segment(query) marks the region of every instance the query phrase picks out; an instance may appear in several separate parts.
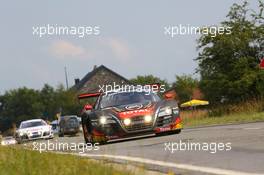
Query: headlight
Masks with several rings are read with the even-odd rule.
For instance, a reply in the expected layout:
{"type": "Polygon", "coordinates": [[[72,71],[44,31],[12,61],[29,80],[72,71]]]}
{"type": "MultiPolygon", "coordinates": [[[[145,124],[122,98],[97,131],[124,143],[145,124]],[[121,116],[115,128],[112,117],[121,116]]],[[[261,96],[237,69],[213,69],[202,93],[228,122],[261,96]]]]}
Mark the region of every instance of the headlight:
{"type": "Polygon", "coordinates": [[[25,133],[23,132],[19,132],[19,136],[23,136],[25,133]]]}
{"type": "Polygon", "coordinates": [[[173,114],[178,115],[179,115],[179,108],[177,107],[175,107],[171,110],[173,110],[173,114]]]}
{"type": "Polygon", "coordinates": [[[103,125],[108,124],[116,123],[116,121],[110,116],[101,116],[99,119],[99,124],[103,125]]]}
{"type": "Polygon", "coordinates": [[[49,128],[45,128],[43,132],[50,132],[52,130],[51,127],[47,127],[49,128]]]}
{"type": "Polygon", "coordinates": [[[127,126],[131,124],[131,119],[127,118],[125,119],[124,120],[124,124],[127,126]]]}
{"type": "Polygon", "coordinates": [[[100,124],[106,124],[107,118],[103,116],[99,119],[100,124]]]}
{"type": "Polygon", "coordinates": [[[151,115],[147,115],[144,117],[144,120],[146,123],[150,123],[152,120],[152,116],[151,115]]]}
{"type": "Polygon", "coordinates": [[[172,113],[172,109],[169,107],[164,107],[166,108],[161,108],[158,114],[159,118],[161,116],[171,115],[172,113]]]}

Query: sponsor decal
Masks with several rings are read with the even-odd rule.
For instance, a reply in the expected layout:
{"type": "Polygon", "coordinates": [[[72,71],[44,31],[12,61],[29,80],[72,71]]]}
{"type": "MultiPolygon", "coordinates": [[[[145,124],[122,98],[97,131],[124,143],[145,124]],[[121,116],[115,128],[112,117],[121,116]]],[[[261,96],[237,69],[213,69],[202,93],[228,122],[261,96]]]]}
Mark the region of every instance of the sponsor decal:
{"type": "Polygon", "coordinates": [[[142,109],[129,111],[121,112],[119,114],[120,118],[127,118],[136,116],[147,115],[152,115],[153,111],[152,113],[152,108],[147,108],[149,109],[142,109]]]}
{"type": "Polygon", "coordinates": [[[130,105],[125,107],[125,109],[129,110],[133,110],[140,109],[144,106],[141,104],[137,104],[135,105],[130,105]]]}
{"type": "Polygon", "coordinates": [[[117,136],[113,135],[115,136],[106,136],[108,140],[109,138],[110,140],[113,139],[117,139],[121,137],[117,136]]]}
{"type": "Polygon", "coordinates": [[[156,132],[164,132],[172,130],[171,129],[171,127],[170,126],[166,126],[168,127],[156,128],[156,132]]]}

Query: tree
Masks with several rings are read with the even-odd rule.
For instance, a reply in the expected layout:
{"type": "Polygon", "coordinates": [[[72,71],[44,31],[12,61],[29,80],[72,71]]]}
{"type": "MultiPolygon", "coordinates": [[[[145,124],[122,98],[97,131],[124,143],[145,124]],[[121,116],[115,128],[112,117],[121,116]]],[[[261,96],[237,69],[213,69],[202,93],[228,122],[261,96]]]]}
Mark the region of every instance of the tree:
{"type": "Polygon", "coordinates": [[[1,102],[0,111],[0,130],[4,131],[10,128],[14,123],[18,125],[21,121],[36,118],[42,118],[46,120],[52,120],[56,119],[55,116],[59,111],[64,115],[76,115],[80,110],[80,106],[78,102],[76,97],[76,93],[70,90],[66,90],[61,84],[57,89],[55,89],[47,84],[45,84],[43,88],[39,91],[40,90],[29,89],[25,87],[24,88],[20,88],[13,90],[7,91],[4,95],[0,96],[0,104],[1,102]]]}
{"type": "Polygon", "coordinates": [[[62,115],[76,115],[81,110],[80,105],[78,102],[77,96],[75,91],[71,90],[65,90],[65,89],[61,84],[56,90],[56,95],[57,109],[61,110],[59,111],[57,111],[62,113],[62,115]]]}
{"type": "Polygon", "coordinates": [[[66,90],[63,85],[59,85],[56,89],[46,84],[45,84],[40,93],[41,95],[41,101],[43,105],[44,109],[42,112],[44,117],[47,119],[52,120],[56,119],[55,116],[57,113],[61,113],[63,115],[76,115],[80,110],[80,106],[77,100],[77,97],[75,92],[71,90],[66,90]]]}
{"type": "Polygon", "coordinates": [[[174,87],[177,94],[179,98],[180,102],[183,102],[191,100],[195,92],[196,98],[198,95],[196,94],[200,93],[198,89],[199,81],[196,79],[192,78],[192,76],[188,75],[183,75],[181,76],[176,76],[176,80],[173,84],[173,88],[174,87]]]}
{"type": "Polygon", "coordinates": [[[198,48],[200,52],[197,60],[199,65],[198,70],[201,75],[201,81],[200,86],[206,97],[208,99],[213,103],[218,103],[225,99],[230,102],[234,102],[244,100],[251,98],[255,98],[261,95],[260,89],[263,87],[263,73],[259,68],[258,64],[263,54],[264,48],[264,25],[263,10],[264,6],[263,2],[259,1],[259,12],[254,12],[248,8],[248,2],[244,1],[243,5],[234,4],[231,8],[227,16],[229,19],[221,23],[222,28],[223,27],[232,29],[230,34],[225,30],[223,34],[217,34],[214,38],[210,33],[206,35],[204,34],[198,39],[198,48]]]}
{"type": "Polygon", "coordinates": [[[20,88],[15,90],[11,90],[5,93],[5,95],[1,96],[1,102],[3,106],[3,110],[2,110],[0,115],[1,117],[1,121],[5,124],[1,127],[7,128],[11,128],[9,127],[14,123],[18,123],[24,120],[31,118],[40,118],[42,115],[41,111],[43,110],[43,106],[41,102],[41,97],[40,99],[39,91],[31,89],[26,88],[24,87],[25,88],[20,88]]]}
{"type": "Polygon", "coordinates": [[[168,82],[166,81],[168,80],[163,80],[159,78],[152,75],[147,75],[143,76],[137,76],[137,77],[130,80],[133,84],[138,85],[142,85],[151,84],[160,83],[162,86],[163,84],[166,90],[170,88],[168,87],[170,87],[168,82]]]}
{"type": "Polygon", "coordinates": [[[52,119],[53,117],[56,113],[58,108],[56,102],[57,104],[56,97],[56,93],[53,87],[52,87],[47,84],[46,83],[42,89],[41,88],[40,94],[41,100],[43,107],[43,116],[47,119],[52,119]]]}

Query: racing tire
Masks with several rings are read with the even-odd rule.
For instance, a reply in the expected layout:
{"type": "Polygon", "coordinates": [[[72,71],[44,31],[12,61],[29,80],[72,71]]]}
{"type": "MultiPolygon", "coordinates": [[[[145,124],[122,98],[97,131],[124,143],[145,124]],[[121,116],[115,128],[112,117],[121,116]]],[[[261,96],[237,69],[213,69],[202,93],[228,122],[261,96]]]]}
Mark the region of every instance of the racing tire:
{"type": "Polygon", "coordinates": [[[156,133],[156,136],[164,136],[168,135],[179,134],[181,131],[181,129],[177,129],[177,130],[170,131],[158,133],[156,133]]]}
{"type": "Polygon", "coordinates": [[[82,124],[84,139],[86,144],[94,144],[94,139],[93,139],[94,137],[92,133],[92,126],[90,121],[88,117],[84,116],[82,118],[82,124]]]}
{"type": "Polygon", "coordinates": [[[64,137],[64,130],[63,130],[59,132],[58,136],[60,137],[64,137]]]}
{"type": "Polygon", "coordinates": [[[23,136],[22,137],[18,137],[16,140],[18,144],[22,144],[26,142],[27,138],[28,137],[23,136]]]}
{"type": "Polygon", "coordinates": [[[19,138],[16,140],[18,144],[23,144],[23,140],[20,138],[19,138]]]}
{"type": "Polygon", "coordinates": [[[83,131],[84,139],[86,144],[90,144],[95,145],[95,143],[98,143],[99,145],[103,145],[107,143],[106,141],[102,141],[102,140],[99,141],[95,140],[94,135],[92,132],[93,131],[93,127],[90,121],[89,117],[85,116],[83,116],[82,119],[82,123],[83,131]]]}

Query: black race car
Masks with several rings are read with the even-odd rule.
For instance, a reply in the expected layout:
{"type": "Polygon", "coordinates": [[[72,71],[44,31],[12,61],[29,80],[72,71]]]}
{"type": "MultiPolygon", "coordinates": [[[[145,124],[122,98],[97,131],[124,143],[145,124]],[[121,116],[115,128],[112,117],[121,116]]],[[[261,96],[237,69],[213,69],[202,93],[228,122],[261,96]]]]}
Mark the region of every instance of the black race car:
{"type": "Polygon", "coordinates": [[[105,143],[111,140],[121,139],[131,137],[143,135],[164,133],[169,132],[180,133],[182,126],[180,117],[178,103],[174,100],[163,99],[154,92],[140,92],[136,91],[128,92],[118,92],[114,92],[87,94],[78,95],[79,99],[94,97],[97,97],[96,103],[92,106],[87,104],[84,108],[82,114],[82,123],[84,138],[87,143],[105,143]]]}

